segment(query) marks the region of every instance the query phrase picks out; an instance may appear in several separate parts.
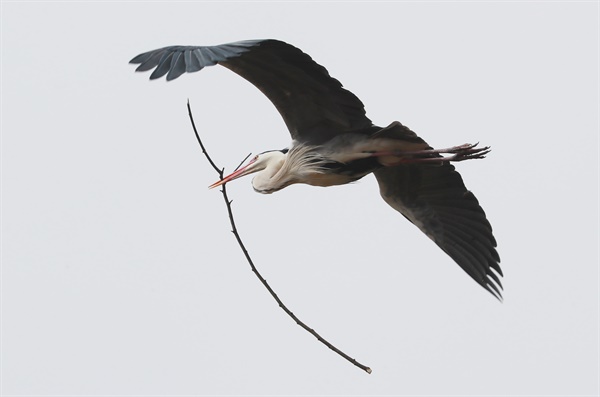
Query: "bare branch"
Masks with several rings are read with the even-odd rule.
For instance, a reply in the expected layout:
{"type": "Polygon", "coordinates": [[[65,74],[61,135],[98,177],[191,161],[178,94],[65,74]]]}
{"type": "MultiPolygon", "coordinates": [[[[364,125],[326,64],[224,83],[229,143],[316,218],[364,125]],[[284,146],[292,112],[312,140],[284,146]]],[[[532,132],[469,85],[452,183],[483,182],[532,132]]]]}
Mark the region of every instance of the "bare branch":
{"type": "Polygon", "coordinates": [[[219,175],[220,179],[223,179],[223,170],[218,168],[211,158],[208,154],[201,140],[196,128],[191,109],[190,104],[188,98],[187,105],[188,111],[191,123],[198,142],[204,155],[205,155],[207,159],[211,165],[219,175]]]}
{"type": "MultiPolygon", "coordinates": [[[[289,310],[259,272],[255,266],[237,230],[232,210],[231,203],[227,195],[226,184],[223,184],[221,191],[226,205],[229,218],[233,233],[252,270],[281,308],[300,326],[318,339],[322,343],[335,352],[359,368],[370,374],[372,371],[369,367],[362,364],[349,356],[322,337],[313,329],[308,326],[289,310]]],[[[220,179],[223,180],[223,171],[219,169],[210,157],[204,146],[198,133],[194,121],[190,105],[188,100],[187,106],[190,119],[197,139],[203,153],[211,165],[219,175],[220,179]]]]}

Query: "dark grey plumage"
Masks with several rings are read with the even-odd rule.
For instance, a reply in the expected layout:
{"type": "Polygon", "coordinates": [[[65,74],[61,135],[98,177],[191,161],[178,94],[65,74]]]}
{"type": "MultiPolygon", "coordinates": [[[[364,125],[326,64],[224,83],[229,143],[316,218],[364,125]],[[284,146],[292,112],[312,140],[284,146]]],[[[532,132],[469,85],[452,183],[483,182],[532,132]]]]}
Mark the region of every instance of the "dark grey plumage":
{"type": "Polygon", "coordinates": [[[380,187],[381,195],[388,204],[401,213],[428,236],[468,274],[483,287],[497,297],[501,297],[502,283],[497,275],[503,275],[499,265],[500,259],[496,249],[496,241],[492,233],[492,228],[474,194],[466,189],[460,175],[451,164],[445,163],[440,166],[428,166],[411,164],[393,167],[382,168],[374,172],[380,187]]]}
{"type": "Polygon", "coordinates": [[[167,74],[167,80],[175,79],[185,72],[194,72],[217,63],[233,71],[252,83],[271,100],[282,116],[291,134],[293,139],[312,144],[322,144],[341,132],[353,131],[371,127],[372,123],[366,116],[363,104],[355,95],[343,88],[340,82],[330,76],[326,69],[316,63],[306,54],[289,44],[275,40],[251,40],[216,46],[171,46],[144,53],[132,59],[129,63],[140,64],[136,71],[145,71],[156,67],[149,79],[157,79],[167,74]]]}
{"type": "MultiPolygon", "coordinates": [[[[250,40],[214,46],[170,46],[144,53],[132,59],[131,63],[140,64],[136,71],[145,71],[156,68],[149,79],[155,79],[166,75],[167,80],[172,80],[185,73],[196,72],[207,66],[219,64],[233,71],[252,83],[270,99],[282,116],[294,140],[310,145],[322,145],[343,133],[364,134],[367,139],[383,131],[367,118],[363,104],[354,94],[343,88],[339,81],[331,77],[325,68],[315,62],[298,48],[277,40],[250,40]]],[[[444,162],[436,165],[406,164],[379,168],[374,171],[383,199],[424,232],[477,282],[496,297],[501,298],[500,261],[490,223],[474,195],[466,189],[461,177],[451,164],[444,162]]],[[[392,131],[396,139],[403,139],[408,142],[423,142],[416,134],[400,124],[392,131]]]]}

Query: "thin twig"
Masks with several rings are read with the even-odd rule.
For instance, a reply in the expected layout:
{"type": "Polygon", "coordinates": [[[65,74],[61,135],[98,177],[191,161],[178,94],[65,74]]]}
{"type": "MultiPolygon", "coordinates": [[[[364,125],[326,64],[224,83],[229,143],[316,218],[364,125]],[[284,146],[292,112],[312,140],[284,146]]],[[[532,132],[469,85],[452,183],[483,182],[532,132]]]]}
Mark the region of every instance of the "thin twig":
{"type": "Polygon", "coordinates": [[[234,172],[238,170],[244,163],[252,154],[253,153],[249,153],[239,164],[234,170],[234,172]]]}
{"type": "MultiPolygon", "coordinates": [[[[322,343],[335,352],[359,368],[370,374],[372,371],[369,367],[362,364],[349,356],[322,337],[313,329],[308,326],[289,310],[259,272],[255,266],[248,252],[243,243],[239,234],[235,223],[231,205],[232,201],[228,197],[226,189],[226,184],[223,184],[221,191],[225,202],[233,233],[249,264],[252,270],[281,308],[300,326],[318,339],[322,343]]],[[[204,155],[215,170],[219,175],[220,179],[223,179],[223,170],[218,168],[209,155],[205,148],[197,131],[194,121],[190,105],[188,100],[187,106],[189,115],[196,137],[204,155]]]]}

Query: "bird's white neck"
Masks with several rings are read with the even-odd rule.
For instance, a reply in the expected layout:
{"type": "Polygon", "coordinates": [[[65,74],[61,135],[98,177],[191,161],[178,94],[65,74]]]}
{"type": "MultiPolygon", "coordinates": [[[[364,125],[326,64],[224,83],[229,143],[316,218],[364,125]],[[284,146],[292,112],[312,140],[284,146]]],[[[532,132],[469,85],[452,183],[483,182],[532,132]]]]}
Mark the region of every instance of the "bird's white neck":
{"type": "Polygon", "coordinates": [[[310,176],[318,175],[322,173],[322,166],[325,161],[311,146],[298,145],[293,147],[286,153],[279,151],[269,152],[262,155],[261,161],[264,161],[265,165],[264,169],[255,176],[252,182],[253,187],[257,192],[266,194],[275,192],[295,183],[310,183],[310,176]]]}

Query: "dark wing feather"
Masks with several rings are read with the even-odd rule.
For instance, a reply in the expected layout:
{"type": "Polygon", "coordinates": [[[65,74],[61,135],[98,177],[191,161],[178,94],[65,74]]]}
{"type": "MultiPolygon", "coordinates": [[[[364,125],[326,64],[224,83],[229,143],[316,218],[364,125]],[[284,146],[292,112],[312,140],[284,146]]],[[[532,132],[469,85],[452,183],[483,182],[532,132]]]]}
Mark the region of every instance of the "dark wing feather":
{"type": "MultiPolygon", "coordinates": [[[[248,51],[253,47],[259,44],[261,40],[249,40],[239,42],[210,47],[196,46],[170,46],[146,52],[139,55],[129,61],[133,64],[140,64],[135,71],[147,71],[157,67],[157,69],[150,77],[150,79],[156,79],[161,77],[169,71],[172,65],[170,61],[175,54],[178,58],[183,55],[182,61],[185,66],[185,72],[189,73],[198,71],[207,66],[211,66],[225,60],[237,57],[248,51]],[[157,72],[158,68],[162,71],[157,72]],[[214,49],[218,47],[218,51],[214,49]]],[[[175,79],[181,75],[174,73],[167,80],[175,79]]]]}
{"type": "Polygon", "coordinates": [[[313,61],[311,57],[295,47],[277,40],[252,40],[214,46],[171,46],[143,53],[132,59],[129,63],[140,64],[136,71],[146,71],[156,68],[149,78],[154,79],[167,75],[167,80],[175,79],[185,72],[189,73],[198,71],[207,66],[219,64],[235,72],[256,86],[271,100],[282,116],[293,138],[299,141],[312,144],[320,144],[343,132],[365,129],[373,125],[367,117],[363,104],[354,94],[344,89],[339,81],[331,77],[325,68],[313,61]]]}
{"type": "Polygon", "coordinates": [[[460,175],[450,163],[444,163],[438,166],[432,165],[404,165],[380,169],[374,172],[379,184],[382,197],[390,205],[418,227],[455,261],[460,267],[489,292],[500,299],[502,286],[498,275],[503,276],[499,265],[500,259],[496,249],[496,242],[492,232],[492,228],[476,198],[465,186],[460,175]]]}

